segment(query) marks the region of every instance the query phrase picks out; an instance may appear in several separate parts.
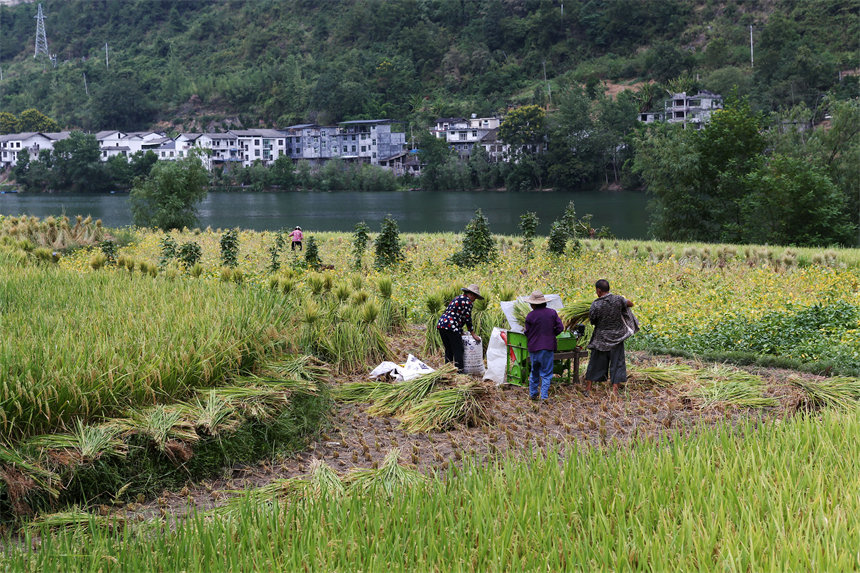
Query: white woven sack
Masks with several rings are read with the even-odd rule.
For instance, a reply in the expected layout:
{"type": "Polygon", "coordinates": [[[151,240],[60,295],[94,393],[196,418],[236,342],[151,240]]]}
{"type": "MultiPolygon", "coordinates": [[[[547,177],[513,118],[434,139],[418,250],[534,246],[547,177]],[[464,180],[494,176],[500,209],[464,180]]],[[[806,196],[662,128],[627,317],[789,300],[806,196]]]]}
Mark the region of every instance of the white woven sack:
{"type": "Polygon", "coordinates": [[[467,374],[482,376],[484,372],[483,349],[481,342],[474,340],[471,335],[462,335],[464,350],[464,372],[467,374]]]}

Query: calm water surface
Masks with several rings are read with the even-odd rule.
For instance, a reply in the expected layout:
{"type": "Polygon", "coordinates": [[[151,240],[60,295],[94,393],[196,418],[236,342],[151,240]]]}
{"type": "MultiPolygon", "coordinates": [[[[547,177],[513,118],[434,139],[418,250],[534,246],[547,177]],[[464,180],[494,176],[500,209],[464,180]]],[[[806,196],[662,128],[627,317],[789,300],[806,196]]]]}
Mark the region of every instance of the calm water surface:
{"type": "MultiPolygon", "coordinates": [[[[569,201],[574,201],[578,215],[592,214],[595,228],[606,224],[618,238],[645,238],[647,234],[646,198],[644,194],[635,192],[545,192],[523,193],[493,192],[330,192],[248,193],[213,192],[198,206],[199,227],[228,228],[237,227],[258,230],[274,230],[299,225],[305,230],[328,231],[352,231],[356,223],[363,220],[375,231],[388,213],[396,219],[401,232],[461,232],[479,207],[488,219],[492,232],[517,235],[520,215],[527,211],[535,211],[540,219],[539,234],[548,234],[551,223],[560,216],[569,201]]],[[[0,194],[0,215],[26,214],[41,217],[49,215],[92,215],[111,227],[123,227],[132,223],[127,195],[0,194]]]]}

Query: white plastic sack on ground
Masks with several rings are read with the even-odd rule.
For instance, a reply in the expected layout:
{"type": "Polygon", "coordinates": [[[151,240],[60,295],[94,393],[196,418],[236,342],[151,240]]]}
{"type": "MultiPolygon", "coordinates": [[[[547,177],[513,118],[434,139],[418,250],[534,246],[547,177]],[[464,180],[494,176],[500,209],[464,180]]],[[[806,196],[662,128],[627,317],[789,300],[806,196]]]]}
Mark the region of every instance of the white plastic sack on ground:
{"type": "MultiPolygon", "coordinates": [[[[523,333],[524,325],[520,325],[516,320],[514,316],[514,306],[517,301],[524,301],[529,297],[525,296],[521,296],[515,301],[501,301],[500,304],[501,308],[511,327],[510,330],[519,333],[523,333]]],[[[563,304],[560,295],[554,294],[547,294],[545,296],[547,300],[547,306],[557,311],[562,309],[564,305],[563,304]]]]}
{"type": "Polygon", "coordinates": [[[462,337],[464,349],[464,373],[482,376],[484,373],[483,350],[482,343],[473,339],[471,335],[464,335],[462,337]]]}
{"type": "Polygon", "coordinates": [[[388,374],[396,381],[407,381],[427,373],[432,372],[435,370],[409,353],[406,363],[401,365],[388,361],[384,361],[371,371],[369,375],[370,378],[376,378],[388,374]]]}
{"type": "Polygon", "coordinates": [[[483,376],[483,380],[491,380],[498,386],[506,382],[507,346],[501,335],[503,329],[497,327],[493,329],[488,345],[486,356],[487,367],[483,376]]]}

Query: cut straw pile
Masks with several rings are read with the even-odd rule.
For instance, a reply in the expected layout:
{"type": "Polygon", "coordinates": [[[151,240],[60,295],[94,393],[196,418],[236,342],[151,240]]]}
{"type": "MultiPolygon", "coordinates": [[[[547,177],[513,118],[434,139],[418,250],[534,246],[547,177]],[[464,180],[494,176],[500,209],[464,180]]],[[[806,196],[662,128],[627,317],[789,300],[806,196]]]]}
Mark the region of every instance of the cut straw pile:
{"type": "Polygon", "coordinates": [[[384,382],[356,382],[341,385],[333,391],[334,400],[348,403],[370,403],[367,413],[373,416],[394,416],[400,419],[407,432],[441,431],[458,424],[477,425],[484,417],[484,411],[478,398],[486,391],[478,382],[461,382],[453,365],[447,364],[440,369],[408,381],[391,384],[384,382]],[[444,384],[450,386],[438,388],[444,384]]]}
{"type": "Polygon", "coordinates": [[[789,378],[789,382],[803,390],[813,405],[818,406],[828,406],[843,410],[850,410],[857,407],[860,402],[860,378],[852,377],[833,377],[816,381],[808,380],[794,376],[789,378]]]}

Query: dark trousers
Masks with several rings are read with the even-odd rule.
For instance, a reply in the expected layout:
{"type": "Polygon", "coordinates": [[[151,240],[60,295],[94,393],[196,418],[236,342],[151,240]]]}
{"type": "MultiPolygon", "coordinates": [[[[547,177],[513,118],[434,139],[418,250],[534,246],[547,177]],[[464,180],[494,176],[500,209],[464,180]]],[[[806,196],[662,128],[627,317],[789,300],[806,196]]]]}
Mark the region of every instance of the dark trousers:
{"type": "Polygon", "coordinates": [[[298,248],[299,252],[303,250],[301,241],[293,241],[291,244],[291,251],[295,251],[298,246],[298,248]]]}
{"type": "Polygon", "coordinates": [[[627,379],[626,362],[624,343],[623,341],[607,351],[591,350],[585,378],[593,382],[602,382],[607,380],[607,375],[611,380],[611,384],[620,384],[625,383],[627,379]]]}
{"type": "Polygon", "coordinates": [[[453,362],[461,374],[464,370],[464,349],[461,332],[441,329],[436,328],[443,343],[445,354],[445,363],[453,362]]]}

